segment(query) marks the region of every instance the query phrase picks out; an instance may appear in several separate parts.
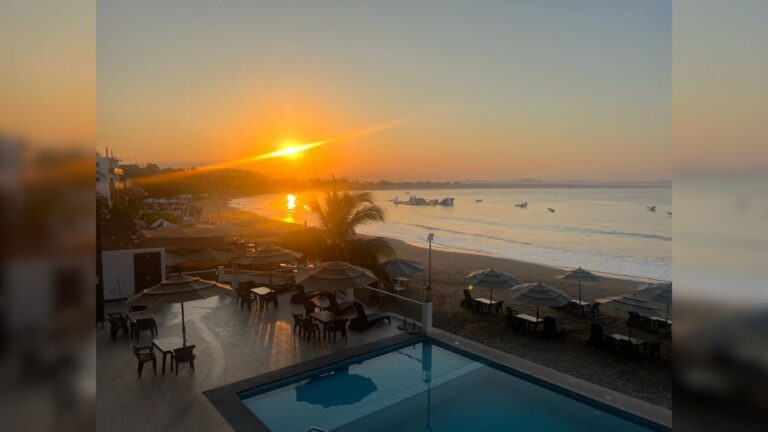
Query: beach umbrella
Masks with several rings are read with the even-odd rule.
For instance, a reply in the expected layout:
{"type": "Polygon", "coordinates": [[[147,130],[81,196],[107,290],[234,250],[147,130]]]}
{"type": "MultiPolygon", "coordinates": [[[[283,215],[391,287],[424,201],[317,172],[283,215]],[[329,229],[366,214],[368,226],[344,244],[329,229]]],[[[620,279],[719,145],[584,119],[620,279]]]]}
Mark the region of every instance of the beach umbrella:
{"type": "Polygon", "coordinates": [[[668,322],[670,304],[672,304],[672,282],[664,282],[660,283],[650,284],[635,291],[635,295],[640,298],[663,305],[666,305],[666,318],[668,322]]]}
{"type": "Polygon", "coordinates": [[[422,264],[417,261],[402,259],[393,259],[384,262],[380,265],[383,271],[393,278],[400,277],[410,277],[415,274],[423,271],[422,264]]]}
{"type": "Polygon", "coordinates": [[[195,277],[177,274],[163,281],[159,284],[146,289],[140,293],[128,299],[125,304],[139,306],[148,306],[181,303],[183,344],[186,345],[186,331],[184,319],[184,303],[186,302],[204,299],[223,294],[230,295],[234,292],[229,286],[212,281],[205,280],[195,277]]]}
{"type": "Polygon", "coordinates": [[[275,246],[263,246],[252,252],[238,258],[234,262],[235,264],[248,265],[267,265],[268,267],[269,283],[271,289],[272,283],[271,272],[273,264],[289,262],[301,257],[301,253],[275,246]]]}
{"type": "Polygon", "coordinates": [[[580,303],[582,299],[581,292],[581,282],[601,282],[602,278],[590,272],[579,267],[579,268],[564,275],[559,278],[561,279],[574,281],[578,281],[578,299],[580,303]]]}
{"type": "Polygon", "coordinates": [[[351,374],[346,368],[341,370],[329,372],[309,379],[305,382],[295,387],[296,395],[296,401],[316,405],[321,405],[325,408],[344,405],[351,405],[359,402],[374,392],[379,390],[371,378],[357,374],[351,374]]]}
{"type": "Polygon", "coordinates": [[[507,289],[515,286],[521,283],[522,281],[509,273],[491,268],[486,268],[488,269],[478,270],[471,273],[466,277],[471,287],[479,287],[488,288],[490,291],[490,300],[493,301],[493,289],[507,289]]]}
{"type": "Polygon", "coordinates": [[[345,262],[337,261],[329,261],[316,266],[300,270],[296,275],[296,284],[302,285],[305,289],[328,291],[352,289],[368,285],[378,280],[369,270],[345,262]]]}
{"type": "MultiPolygon", "coordinates": [[[[625,295],[605,303],[616,308],[623,311],[636,313],[643,316],[650,317],[662,317],[663,315],[661,308],[655,305],[650,301],[639,297],[635,294],[630,295],[625,295]]],[[[631,326],[629,329],[629,336],[631,339],[631,326]]]]}
{"type": "Polygon", "coordinates": [[[517,285],[509,290],[514,301],[520,302],[537,306],[536,318],[539,319],[539,307],[543,306],[548,307],[552,306],[561,307],[572,301],[570,297],[560,290],[554,287],[540,283],[528,283],[517,285]]]}

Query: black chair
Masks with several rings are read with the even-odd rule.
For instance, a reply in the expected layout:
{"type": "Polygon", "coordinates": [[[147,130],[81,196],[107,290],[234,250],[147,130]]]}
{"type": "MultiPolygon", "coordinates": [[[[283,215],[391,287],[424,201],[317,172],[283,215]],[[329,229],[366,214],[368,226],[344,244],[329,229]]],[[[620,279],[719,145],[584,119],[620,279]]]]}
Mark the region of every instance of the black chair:
{"type": "Polygon", "coordinates": [[[292,314],[294,320],[293,331],[293,335],[296,335],[297,329],[299,333],[299,337],[301,337],[303,328],[303,322],[305,318],[302,314],[292,314]]]}
{"type": "Polygon", "coordinates": [[[516,329],[518,325],[518,321],[516,317],[518,313],[518,312],[510,307],[505,307],[506,313],[506,328],[509,328],[516,329]]]}
{"type": "Polygon", "coordinates": [[[320,296],[322,293],[322,291],[313,291],[305,292],[304,288],[300,284],[295,286],[296,293],[293,294],[290,299],[290,302],[294,304],[302,304],[313,299],[314,298],[320,296]]]}
{"type": "Polygon", "coordinates": [[[264,307],[268,309],[268,306],[270,303],[274,305],[275,309],[279,308],[278,307],[278,298],[276,293],[275,292],[271,292],[261,298],[262,303],[264,307]]]}
{"type": "Polygon", "coordinates": [[[546,316],[543,320],[543,330],[542,337],[546,338],[553,339],[557,338],[563,331],[563,329],[558,329],[555,319],[552,317],[546,316]]]}
{"type": "Polygon", "coordinates": [[[312,301],[308,301],[303,303],[303,305],[305,312],[305,318],[309,318],[311,314],[317,311],[321,310],[320,306],[315,303],[312,301]]]}
{"type": "Polygon", "coordinates": [[[146,306],[131,305],[130,307],[129,305],[129,312],[134,312],[148,310],[148,307],[146,306]]]}
{"type": "Polygon", "coordinates": [[[628,312],[628,317],[626,321],[627,328],[628,327],[642,328],[643,327],[642,322],[641,316],[637,313],[633,312],[628,312]]]}
{"type": "Polygon", "coordinates": [[[660,359],[660,350],[662,343],[658,341],[654,341],[646,344],[646,354],[648,358],[653,359],[660,359]]]}
{"type": "Polygon", "coordinates": [[[242,290],[238,292],[238,297],[240,305],[240,309],[247,305],[248,311],[250,312],[252,304],[254,300],[252,293],[248,290],[242,290]]]}
{"type": "Polygon", "coordinates": [[[129,327],[127,319],[123,314],[118,312],[119,313],[109,313],[107,314],[110,325],[110,332],[112,341],[116,341],[116,338],[121,330],[125,336],[129,338],[129,327]]]}
{"type": "Polygon", "coordinates": [[[179,364],[184,363],[189,363],[192,371],[194,372],[195,369],[194,364],[195,356],[193,352],[195,345],[191,345],[180,348],[174,349],[172,356],[172,366],[175,366],[176,370],[176,375],[178,375],[179,364]]]}
{"type": "Polygon", "coordinates": [[[348,340],[347,333],[347,319],[341,319],[333,320],[325,326],[325,330],[326,334],[331,333],[333,334],[333,341],[336,342],[336,333],[341,333],[345,340],[348,340]]]}
{"type": "Polygon", "coordinates": [[[363,305],[359,302],[355,300],[354,305],[357,315],[349,321],[349,329],[357,331],[364,331],[369,329],[379,322],[385,320],[391,324],[391,317],[388,315],[380,313],[374,313],[368,314],[366,313],[363,305]]]}
{"type": "Polygon", "coordinates": [[[320,332],[321,330],[319,324],[311,318],[308,317],[303,319],[302,324],[302,329],[301,331],[308,342],[312,336],[316,336],[316,338],[320,338],[320,332]]]}
{"type": "Polygon", "coordinates": [[[150,331],[151,338],[157,335],[157,326],[155,320],[152,318],[143,318],[135,321],[134,325],[132,330],[134,339],[137,341],[140,339],[140,333],[143,331],[150,331]]]}
{"type": "Polygon", "coordinates": [[[156,360],[156,356],[153,350],[153,345],[143,346],[130,345],[138,361],[138,367],[137,371],[140,378],[141,376],[144,364],[151,361],[152,363],[154,373],[156,374],[157,367],[156,360]]]}
{"type": "Polygon", "coordinates": [[[603,327],[601,324],[593,323],[590,326],[590,335],[586,342],[590,345],[598,347],[605,347],[605,337],[603,331],[603,327]]]}
{"type": "Polygon", "coordinates": [[[475,303],[473,298],[469,290],[467,289],[463,289],[463,294],[464,296],[460,303],[460,306],[470,308],[474,310],[475,306],[475,303]]]}

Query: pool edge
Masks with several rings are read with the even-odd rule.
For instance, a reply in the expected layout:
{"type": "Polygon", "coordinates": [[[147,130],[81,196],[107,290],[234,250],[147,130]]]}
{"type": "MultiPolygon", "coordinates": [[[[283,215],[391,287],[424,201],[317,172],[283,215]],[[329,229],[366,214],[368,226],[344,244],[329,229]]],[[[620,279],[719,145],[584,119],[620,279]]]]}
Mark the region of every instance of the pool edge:
{"type": "Polygon", "coordinates": [[[395,345],[423,340],[424,335],[411,335],[403,333],[365,344],[348,348],[340,351],[305,361],[229,384],[204,391],[204,395],[213,406],[235,431],[271,432],[271,429],[267,426],[253,413],[247,407],[238,395],[247,390],[318,369],[324,368],[348,359],[372,353],[395,345]]]}
{"type": "Polygon", "coordinates": [[[449,347],[454,347],[474,355],[488,360],[532,378],[546,383],[589,400],[629,414],[650,423],[672,430],[672,411],[670,410],[564,373],[532,362],[511,354],[481,344],[438,329],[433,328],[428,337],[437,341],[449,347]]]}

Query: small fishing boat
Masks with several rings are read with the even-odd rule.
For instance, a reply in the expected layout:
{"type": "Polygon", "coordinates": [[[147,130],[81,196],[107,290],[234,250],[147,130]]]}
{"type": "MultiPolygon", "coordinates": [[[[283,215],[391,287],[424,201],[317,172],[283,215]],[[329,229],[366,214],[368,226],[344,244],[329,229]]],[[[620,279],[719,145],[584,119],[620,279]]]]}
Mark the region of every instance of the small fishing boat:
{"type": "Polygon", "coordinates": [[[480,203],[484,201],[481,199],[475,199],[475,202],[478,203],[480,203]]]}
{"type": "Polygon", "coordinates": [[[524,202],[520,202],[522,203],[515,204],[515,207],[522,208],[527,208],[528,204],[528,202],[526,201],[524,202]]]}
{"type": "Polygon", "coordinates": [[[555,209],[553,208],[547,208],[547,210],[551,213],[555,213],[555,209]]]}
{"type": "Polygon", "coordinates": [[[656,211],[656,207],[655,205],[651,205],[646,207],[648,211],[654,212],[656,211]]]}

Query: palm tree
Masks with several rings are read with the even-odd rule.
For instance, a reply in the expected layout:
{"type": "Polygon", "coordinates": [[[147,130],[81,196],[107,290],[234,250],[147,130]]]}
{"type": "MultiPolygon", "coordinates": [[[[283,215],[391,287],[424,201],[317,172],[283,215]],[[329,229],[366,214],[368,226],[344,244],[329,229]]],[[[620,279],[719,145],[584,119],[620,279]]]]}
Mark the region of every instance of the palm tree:
{"type": "Polygon", "coordinates": [[[385,238],[362,238],[357,235],[356,230],[359,226],[372,222],[384,222],[384,210],[373,202],[370,192],[342,192],[332,189],[326,193],[322,202],[316,201],[312,209],[317,215],[324,235],[321,246],[324,250],[322,254],[325,260],[341,260],[370,269],[378,275],[381,273],[379,266],[379,259],[394,256],[394,250],[385,238]]]}

